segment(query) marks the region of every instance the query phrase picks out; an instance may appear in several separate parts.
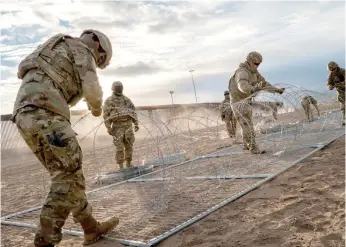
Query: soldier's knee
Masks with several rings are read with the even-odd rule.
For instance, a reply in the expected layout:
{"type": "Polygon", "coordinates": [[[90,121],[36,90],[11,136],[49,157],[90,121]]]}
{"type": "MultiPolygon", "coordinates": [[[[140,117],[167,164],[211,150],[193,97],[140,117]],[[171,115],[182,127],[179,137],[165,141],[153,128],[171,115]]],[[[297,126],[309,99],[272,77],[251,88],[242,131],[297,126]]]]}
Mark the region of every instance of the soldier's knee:
{"type": "Polygon", "coordinates": [[[47,204],[55,208],[66,208],[66,204],[69,208],[74,202],[78,202],[85,199],[85,177],[81,168],[73,172],[68,172],[59,174],[56,179],[52,181],[51,190],[48,196],[47,204]]]}
{"type": "Polygon", "coordinates": [[[75,223],[79,223],[83,221],[87,218],[92,214],[92,207],[86,200],[82,205],[81,203],[81,207],[72,209],[73,219],[75,223]]]}
{"type": "Polygon", "coordinates": [[[114,146],[116,147],[116,150],[120,150],[123,149],[125,144],[123,140],[116,140],[118,141],[114,142],[114,146]]]}
{"type": "Polygon", "coordinates": [[[135,141],[135,136],[134,135],[130,135],[126,137],[126,140],[124,144],[127,145],[131,145],[132,146],[135,141]]]}

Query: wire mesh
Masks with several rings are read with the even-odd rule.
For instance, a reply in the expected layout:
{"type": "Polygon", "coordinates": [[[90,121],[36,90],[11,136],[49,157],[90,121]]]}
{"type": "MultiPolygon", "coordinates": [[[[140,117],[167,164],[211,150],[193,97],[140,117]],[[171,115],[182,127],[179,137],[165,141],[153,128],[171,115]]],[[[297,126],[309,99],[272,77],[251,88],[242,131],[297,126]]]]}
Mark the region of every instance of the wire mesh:
{"type": "MultiPolygon", "coordinates": [[[[78,138],[83,150],[83,170],[87,181],[88,199],[93,206],[95,217],[101,220],[117,214],[120,219],[120,226],[108,235],[115,238],[148,243],[158,236],[218,204],[235,194],[253,185],[264,178],[263,174],[275,174],[290,164],[310,153],[318,143],[327,143],[344,133],[344,128],[340,127],[341,117],[337,102],[328,96],[289,85],[278,85],[286,88],[285,94],[281,95],[262,93],[257,94],[254,102],[245,101],[241,104],[251,104],[253,111],[253,121],[257,144],[268,151],[264,155],[255,155],[243,150],[240,140],[241,130],[237,129],[238,140],[229,139],[224,123],[220,120],[218,108],[200,108],[194,109],[173,107],[165,111],[157,111],[153,114],[139,113],[140,130],[136,134],[133,156],[133,166],[144,167],[154,161],[156,165],[152,167],[152,172],[124,182],[122,176],[100,181],[100,177],[118,173],[119,169],[115,161],[115,150],[112,137],[108,135],[102,118],[92,118],[89,113],[73,122],[73,128],[79,133],[78,138]],[[300,102],[301,98],[306,95],[311,95],[319,101],[321,116],[310,122],[306,121],[300,102]],[[273,116],[274,108],[267,102],[281,102],[276,120],[273,116]],[[179,159],[170,159],[179,154],[179,159]]],[[[18,212],[16,216],[9,217],[7,221],[38,224],[40,209],[21,214],[22,210],[42,205],[50,186],[48,175],[33,155],[22,148],[17,150],[1,150],[9,153],[2,162],[2,206],[1,211],[2,215],[18,212]],[[16,152],[24,155],[13,156],[16,152]]],[[[82,230],[69,218],[63,229],[82,230]]]]}

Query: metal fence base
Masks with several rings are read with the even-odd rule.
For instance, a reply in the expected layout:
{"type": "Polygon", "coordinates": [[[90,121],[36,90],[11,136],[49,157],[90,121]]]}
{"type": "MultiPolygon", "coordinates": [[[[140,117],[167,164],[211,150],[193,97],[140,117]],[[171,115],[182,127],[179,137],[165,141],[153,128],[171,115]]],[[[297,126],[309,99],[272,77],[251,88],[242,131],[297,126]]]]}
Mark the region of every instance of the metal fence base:
{"type": "MultiPolygon", "coordinates": [[[[117,241],[126,245],[141,247],[149,247],[154,245],[174,234],[198,221],[219,209],[228,204],[236,200],[257,188],[263,184],[289,169],[295,165],[309,157],[316,152],[322,149],[327,145],[338,138],[345,135],[344,132],[343,134],[326,143],[319,143],[309,146],[315,148],[311,152],[274,174],[254,174],[250,175],[228,176],[203,176],[187,177],[187,179],[241,179],[258,178],[262,180],[249,187],[233,195],[229,198],[214,206],[199,214],[194,217],[156,237],[151,239],[146,243],[136,241],[104,237],[103,238],[113,241],[117,241]]],[[[42,207],[36,207],[7,215],[1,218],[1,224],[29,228],[36,228],[37,225],[18,222],[13,222],[8,220],[9,218],[32,212],[40,209],[42,207]]],[[[142,178],[149,174],[145,174],[135,178],[109,185],[87,192],[87,194],[113,187],[122,184],[129,182],[152,181],[162,181],[166,178],[152,179],[148,179],[142,178]]],[[[75,236],[82,236],[84,232],[63,229],[64,233],[75,236]]],[[[201,156],[196,158],[170,167],[170,168],[182,165],[199,159],[203,159],[201,156]]],[[[152,174],[169,168],[165,168],[154,172],[148,173],[152,174]]],[[[171,178],[167,178],[168,181],[171,178]]]]}

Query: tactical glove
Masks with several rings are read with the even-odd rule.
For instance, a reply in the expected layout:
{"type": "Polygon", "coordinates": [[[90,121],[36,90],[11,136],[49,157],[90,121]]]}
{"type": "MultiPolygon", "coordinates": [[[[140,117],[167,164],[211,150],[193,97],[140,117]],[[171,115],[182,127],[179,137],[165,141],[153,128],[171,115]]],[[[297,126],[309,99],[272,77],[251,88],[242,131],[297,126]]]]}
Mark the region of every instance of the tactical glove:
{"type": "Polygon", "coordinates": [[[285,90],[285,88],[280,88],[280,90],[279,88],[277,92],[280,94],[283,94],[285,90]]]}

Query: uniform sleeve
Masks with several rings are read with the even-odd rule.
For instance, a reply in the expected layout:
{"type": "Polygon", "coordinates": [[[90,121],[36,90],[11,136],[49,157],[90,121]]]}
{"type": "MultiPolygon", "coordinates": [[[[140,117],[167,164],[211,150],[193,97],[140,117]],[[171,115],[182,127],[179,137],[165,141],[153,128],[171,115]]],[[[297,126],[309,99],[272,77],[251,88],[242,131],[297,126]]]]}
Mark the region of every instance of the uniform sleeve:
{"type": "Polygon", "coordinates": [[[333,89],[335,87],[335,83],[334,82],[332,73],[330,73],[327,80],[327,88],[329,89],[333,89]]]}
{"type": "Polygon", "coordinates": [[[252,93],[252,87],[249,82],[249,77],[247,72],[242,70],[238,71],[237,71],[235,76],[235,80],[237,84],[238,89],[242,92],[246,94],[251,95],[252,93]]]}
{"type": "Polygon", "coordinates": [[[129,99],[129,103],[133,111],[133,118],[134,116],[133,123],[136,125],[138,125],[138,117],[136,111],[135,105],[133,103],[129,98],[128,101],[129,99]]]}
{"type": "Polygon", "coordinates": [[[90,51],[84,49],[79,51],[79,53],[75,56],[75,60],[77,68],[79,75],[81,86],[82,84],[83,95],[87,103],[91,110],[98,110],[102,107],[103,95],[102,87],[100,85],[96,71],[96,65],[95,60],[90,51]]]}
{"type": "Polygon", "coordinates": [[[110,129],[111,127],[112,122],[111,121],[110,117],[111,111],[110,103],[111,99],[109,98],[107,98],[104,104],[103,109],[103,115],[104,123],[107,129],[110,129]]]}
{"type": "Polygon", "coordinates": [[[261,83],[262,90],[272,93],[274,93],[278,92],[279,88],[276,87],[272,85],[268,82],[265,79],[259,72],[258,74],[258,78],[261,83]]]}
{"type": "Polygon", "coordinates": [[[344,79],[344,81],[340,82],[340,88],[344,90],[345,88],[345,69],[340,68],[341,71],[340,72],[344,79]]]}

